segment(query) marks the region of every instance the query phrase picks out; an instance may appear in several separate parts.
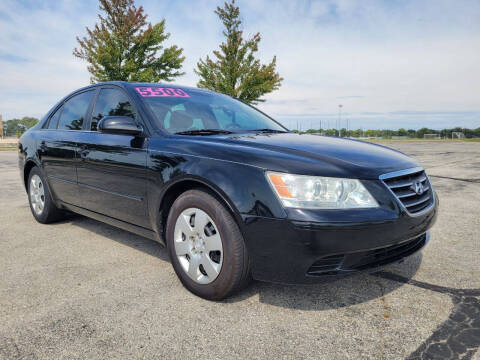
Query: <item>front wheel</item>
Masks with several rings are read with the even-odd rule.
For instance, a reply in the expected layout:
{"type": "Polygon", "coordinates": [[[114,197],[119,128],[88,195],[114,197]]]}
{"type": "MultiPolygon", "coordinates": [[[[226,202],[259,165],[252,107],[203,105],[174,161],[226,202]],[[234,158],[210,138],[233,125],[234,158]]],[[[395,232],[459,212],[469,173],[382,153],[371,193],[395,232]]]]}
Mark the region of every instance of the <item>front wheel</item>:
{"type": "Polygon", "coordinates": [[[193,293],[201,297],[211,300],[223,299],[244,288],[248,283],[250,276],[247,250],[242,236],[237,224],[227,209],[216,199],[208,193],[198,190],[191,190],[182,194],[174,203],[168,216],[166,234],[169,253],[174,269],[184,286],[193,293]]]}

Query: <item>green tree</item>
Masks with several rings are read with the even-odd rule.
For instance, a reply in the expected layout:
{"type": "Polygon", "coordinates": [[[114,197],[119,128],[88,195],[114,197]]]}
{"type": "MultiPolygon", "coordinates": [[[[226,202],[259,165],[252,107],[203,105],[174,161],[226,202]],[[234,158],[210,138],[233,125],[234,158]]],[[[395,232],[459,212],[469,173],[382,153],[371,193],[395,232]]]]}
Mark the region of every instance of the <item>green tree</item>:
{"type": "Polygon", "coordinates": [[[480,137],[480,127],[478,128],[477,128],[473,130],[475,135],[473,136],[478,137],[480,137]]]}
{"type": "Polygon", "coordinates": [[[351,137],[355,137],[357,138],[361,136],[362,132],[362,130],[361,129],[357,129],[355,130],[351,130],[350,129],[349,134],[351,137]]]}
{"type": "Polygon", "coordinates": [[[416,135],[416,130],[412,129],[408,129],[407,132],[409,137],[414,138],[416,135]]]}
{"type": "Polygon", "coordinates": [[[142,6],[136,7],[133,0],[100,0],[99,8],[105,15],[98,14],[99,22],[92,29],[86,28],[87,36],[81,38],[77,37],[79,48],[74,48],[73,55],[88,62],[88,70],[91,74],[91,83],[116,80],[147,82],[170,81],[184,74],[180,69],[185,58],[182,54],[183,50],[175,45],[165,48],[161,45],[171,35],[165,32],[165,19],[154,25],[146,21],[147,16],[142,6]]]}
{"type": "Polygon", "coordinates": [[[436,130],[425,128],[425,127],[418,130],[417,130],[416,134],[417,138],[424,138],[424,135],[427,134],[433,134],[440,133],[436,130]]]}
{"type": "Polygon", "coordinates": [[[38,119],[34,117],[24,117],[20,120],[20,124],[24,125],[27,129],[31,128],[39,122],[39,119],[38,119]]]}
{"type": "Polygon", "coordinates": [[[201,78],[196,86],[223,93],[253,104],[264,101],[261,97],[266,94],[278,89],[281,84],[282,79],[276,71],[276,59],[275,55],[269,64],[261,64],[259,59],[255,58],[261,38],[258,32],[249,39],[245,40],[241,28],[240,12],[239,7],[235,5],[235,0],[230,3],[225,2],[224,8],[218,7],[215,11],[225,27],[223,34],[227,39],[220,45],[220,49],[212,52],[217,60],[213,60],[207,55],[206,60],[200,59],[194,72],[201,78]]]}
{"type": "Polygon", "coordinates": [[[32,117],[24,117],[21,119],[16,119],[18,118],[11,119],[7,121],[3,121],[3,127],[5,136],[17,136],[22,134],[28,129],[35,125],[40,121],[36,118],[32,117]]]}

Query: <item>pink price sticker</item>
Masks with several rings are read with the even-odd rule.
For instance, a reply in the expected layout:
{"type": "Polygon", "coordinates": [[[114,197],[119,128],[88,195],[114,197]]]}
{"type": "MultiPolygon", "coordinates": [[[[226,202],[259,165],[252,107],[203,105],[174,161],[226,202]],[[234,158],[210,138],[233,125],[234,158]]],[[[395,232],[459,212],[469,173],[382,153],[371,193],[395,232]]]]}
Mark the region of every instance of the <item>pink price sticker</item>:
{"type": "Polygon", "coordinates": [[[152,87],[136,87],[137,92],[143,97],[181,97],[186,98],[190,97],[184,90],[177,88],[152,87]]]}

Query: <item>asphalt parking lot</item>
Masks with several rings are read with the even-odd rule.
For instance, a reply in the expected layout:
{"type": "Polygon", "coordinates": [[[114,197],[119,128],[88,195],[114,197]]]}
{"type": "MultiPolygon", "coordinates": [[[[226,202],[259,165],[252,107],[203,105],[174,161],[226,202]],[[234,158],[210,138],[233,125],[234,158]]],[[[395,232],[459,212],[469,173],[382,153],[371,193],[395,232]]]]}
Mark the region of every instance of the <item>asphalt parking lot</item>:
{"type": "Polygon", "coordinates": [[[192,295],[181,286],[169,262],[166,250],[154,242],[90,219],[76,215],[58,224],[44,225],[36,223],[30,213],[26,194],[22,187],[17,167],[17,154],[8,150],[0,153],[0,359],[148,358],[221,359],[241,358],[256,359],[406,359],[456,358],[480,359],[480,176],[480,143],[454,142],[393,142],[382,144],[394,147],[415,157],[425,166],[440,197],[440,213],[429,244],[423,252],[375,274],[356,276],[331,283],[303,286],[286,286],[256,282],[246,291],[224,302],[208,302],[192,295]]]}

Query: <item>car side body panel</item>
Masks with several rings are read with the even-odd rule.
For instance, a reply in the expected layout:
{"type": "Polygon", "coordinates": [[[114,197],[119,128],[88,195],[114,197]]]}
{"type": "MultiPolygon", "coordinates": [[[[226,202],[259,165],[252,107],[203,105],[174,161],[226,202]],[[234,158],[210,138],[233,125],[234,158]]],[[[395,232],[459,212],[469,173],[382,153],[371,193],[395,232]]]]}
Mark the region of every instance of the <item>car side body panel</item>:
{"type": "Polygon", "coordinates": [[[50,186],[51,191],[57,199],[76,205],[80,205],[80,200],[77,182],[76,163],[77,165],[76,137],[79,134],[72,134],[72,131],[53,130],[41,130],[41,135],[38,141],[38,158],[42,165],[43,170],[50,186]]]}
{"type": "Polygon", "coordinates": [[[79,206],[117,219],[148,228],[150,224],[147,214],[146,173],[146,162],[148,141],[144,138],[125,135],[105,134],[94,132],[82,132],[77,136],[79,157],[77,165],[77,172],[80,201],[79,206]]]}

